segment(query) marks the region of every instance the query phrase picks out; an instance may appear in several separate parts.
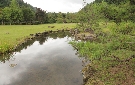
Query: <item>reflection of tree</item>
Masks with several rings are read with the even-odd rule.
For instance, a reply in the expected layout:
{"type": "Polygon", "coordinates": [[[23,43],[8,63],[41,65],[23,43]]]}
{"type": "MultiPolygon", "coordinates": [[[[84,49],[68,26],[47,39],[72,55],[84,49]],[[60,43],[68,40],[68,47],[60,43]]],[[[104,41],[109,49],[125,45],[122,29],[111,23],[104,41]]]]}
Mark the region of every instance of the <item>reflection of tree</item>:
{"type": "MultiPolygon", "coordinates": [[[[46,41],[50,38],[56,39],[59,38],[63,38],[67,36],[68,34],[68,37],[72,35],[68,32],[59,32],[57,33],[50,33],[48,36],[46,35],[39,36],[31,40],[28,40],[24,43],[19,46],[15,49],[15,52],[21,52],[22,49],[27,49],[27,47],[32,45],[35,41],[39,41],[39,42],[41,46],[44,42],[45,44],[45,40],[46,41]]],[[[14,56],[13,53],[13,52],[9,54],[7,54],[0,56],[0,62],[3,62],[4,63],[9,60],[14,56]]]]}
{"type": "Polygon", "coordinates": [[[0,62],[3,62],[4,63],[8,60],[13,57],[13,54],[9,54],[11,55],[8,54],[0,56],[0,62]]]}
{"type": "Polygon", "coordinates": [[[39,41],[40,45],[43,45],[44,42],[47,41],[47,36],[42,36],[35,39],[38,41],[39,41]]]}
{"type": "MultiPolygon", "coordinates": [[[[25,43],[17,47],[14,51],[17,52],[21,52],[22,49],[27,49],[27,47],[32,45],[35,41],[35,39],[31,40],[29,40],[25,43]]],[[[10,59],[14,56],[12,51],[11,53],[2,55],[1,57],[0,55],[0,62],[6,63],[4,62],[10,59]]]]}
{"type": "Polygon", "coordinates": [[[59,32],[55,33],[49,34],[49,38],[50,37],[54,39],[67,37],[66,36],[68,35],[70,38],[71,34],[68,32],[59,32]]]}

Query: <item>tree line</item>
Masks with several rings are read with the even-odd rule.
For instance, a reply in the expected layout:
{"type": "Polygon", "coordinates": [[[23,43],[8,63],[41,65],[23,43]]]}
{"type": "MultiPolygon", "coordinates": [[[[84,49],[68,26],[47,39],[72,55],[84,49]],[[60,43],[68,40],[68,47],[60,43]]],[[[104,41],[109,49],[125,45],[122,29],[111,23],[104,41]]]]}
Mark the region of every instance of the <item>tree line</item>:
{"type": "MultiPolygon", "coordinates": [[[[101,21],[106,22],[111,21],[117,24],[120,24],[122,22],[129,22],[127,21],[135,22],[135,0],[95,0],[94,2],[87,4],[79,11],[77,15],[80,17],[78,17],[80,25],[80,26],[84,28],[90,28],[94,30],[97,29],[95,25],[99,25],[97,23],[101,21]]],[[[83,0],[85,4],[86,3],[85,0],[83,0]]]]}
{"type": "Polygon", "coordinates": [[[29,4],[26,3],[22,0],[1,0],[0,3],[0,22],[1,22],[0,24],[6,25],[7,23],[8,25],[15,24],[37,24],[52,23],[74,23],[78,22],[77,15],[76,17],[77,13],[64,13],[58,12],[60,13],[51,12],[47,12],[43,10],[40,8],[34,7],[29,4]]]}
{"type": "Polygon", "coordinates": [[[57,13],[53,12],[49,12],[45,11],[40,8],[34,7],[27,3],[26,3],[22,0],[1,0],[0,3],[0,24],[36,24],[53,23],[73,23],[84,22],[89,23],[89,26],[92,26],[92,23],[95,23],[95,21],[100,20],[104,20],[108,21],[109,20],[113,21],[118,24],[123,21],[127,21],[129,20],[134,22],[135,20],[135,0],[96,0],[92,3],[88,4],[83,8],[79,11],[75,13],[60,13],[62,12],[57,13]]]}

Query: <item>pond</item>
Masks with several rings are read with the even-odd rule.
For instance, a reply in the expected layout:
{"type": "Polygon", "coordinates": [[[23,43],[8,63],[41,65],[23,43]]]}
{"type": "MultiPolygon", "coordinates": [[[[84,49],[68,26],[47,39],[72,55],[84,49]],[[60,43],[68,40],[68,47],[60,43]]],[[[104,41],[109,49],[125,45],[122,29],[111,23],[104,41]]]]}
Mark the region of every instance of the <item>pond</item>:
{"type": "Polygon", "coordinates": [[[45,36],[38,37],[33,40],[28,41],[28,42],[19,48],[18,47],[17,51],[9,55],[1,56],[0,57],[0,85],[82,85],[83,81],[83,79],[82,75],[80,71],[83,67],[82,66],[82,62],[80,58],[76,54],[76,50],[69,44],[68,43],[73,39],[66,33],[55,33],[53,34],[52,34],[45,36]]]}

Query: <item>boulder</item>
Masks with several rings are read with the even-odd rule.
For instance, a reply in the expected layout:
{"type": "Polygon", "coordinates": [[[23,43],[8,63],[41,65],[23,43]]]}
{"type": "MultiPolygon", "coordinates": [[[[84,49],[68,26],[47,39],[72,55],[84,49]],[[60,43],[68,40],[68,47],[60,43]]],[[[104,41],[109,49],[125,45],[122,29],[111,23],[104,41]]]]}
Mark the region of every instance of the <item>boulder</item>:
{"type": "Polygon", "coordinates": [[[74,32],[74,34],[76,34],[80,33],[79,29],[75,29],[74,32]]]}
{"type": "Polygon", "coordinates": [[[56,26],[48,26],[48,28],[54,28],[56,26]]]}
{"type": "Polygon", "coordinates": [[[91,28],[88,28],[84,29],[84,32],[88,32],[92,34],[94,34],[94,32],[91,28]]]}
{"type": "Polygon", "coordinates": [[[86,33],[88,34],[84,33],[81,33],[83,34],[76,34],[75,37],[76,40],[92,40],[96,39],[96,35],[94,34],[86,33]]]}
{"type": "Polygon", "coordinates": [[[90,63],[84,67],[81,71],[81,72],[83,76],[83,82],[86,83],[90,77],[92,77],[96,71],[91,65],[90,63]]]}

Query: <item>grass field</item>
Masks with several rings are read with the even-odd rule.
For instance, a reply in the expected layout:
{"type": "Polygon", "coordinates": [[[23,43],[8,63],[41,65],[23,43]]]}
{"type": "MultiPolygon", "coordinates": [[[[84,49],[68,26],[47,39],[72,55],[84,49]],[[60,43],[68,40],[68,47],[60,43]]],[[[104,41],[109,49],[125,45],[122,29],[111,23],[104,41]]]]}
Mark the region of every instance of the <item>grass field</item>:
{"type": "Polygon", "coordinates": [[[72,23],[68,24],[50,24],[34,25],[0,25],[0,52],[2,53],[8,50],[12,50],[15,46],[23,41],[24,41],[25,38],[29,37],[30,34],[34,34],[40,32],[44,32],[46,29],[46,31],[49,30],[55,30],[59,29],[59,30],[61,29],[72,28],[76,27],[76,24],[72,23]],[[53,28],[48,28],[48,26],[56,26],[53,28]]]}

